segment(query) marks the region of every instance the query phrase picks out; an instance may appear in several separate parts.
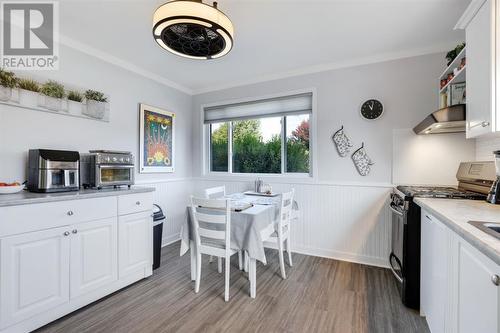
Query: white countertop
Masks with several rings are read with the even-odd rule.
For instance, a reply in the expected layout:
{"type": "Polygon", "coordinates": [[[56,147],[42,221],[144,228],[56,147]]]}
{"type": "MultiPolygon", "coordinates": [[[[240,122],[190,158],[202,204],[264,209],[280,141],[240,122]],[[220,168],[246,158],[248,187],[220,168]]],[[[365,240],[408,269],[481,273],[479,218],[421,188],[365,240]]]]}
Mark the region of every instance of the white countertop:
{"type": "Polygon", "coordinates": [[[500,240],[490,235],[468,223],[468,221],[495,222],[500,223],[500,205],[489,204],[485,201],[432,198],[415,198],[414,202],[426,210],[475,247],[495,262],[500,265],[500,240]]]}
{"type": "Polygon", "coordinates": [[[153,192],[156,188],[134,186],[129,189],[125,187],[113,189],[115,188],[95,190],[97,189],[83,189],[76,191],[53,193],[36,193],[25,191],[21,191],[20,193],[12,194],[4,194],[0,195],[0,207],[12,206],[48,202],[62,201],[111,196],[117,196],[138,193],[153,192]]]}

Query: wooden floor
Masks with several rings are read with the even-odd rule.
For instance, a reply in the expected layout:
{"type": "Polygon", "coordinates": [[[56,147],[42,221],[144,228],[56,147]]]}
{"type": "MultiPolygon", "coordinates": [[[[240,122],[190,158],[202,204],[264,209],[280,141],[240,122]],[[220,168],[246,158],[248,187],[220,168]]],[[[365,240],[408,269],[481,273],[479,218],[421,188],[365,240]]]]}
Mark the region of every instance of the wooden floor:
{"type": "Polygon", "coordinates": [[[338,332],[429,332],[426,322],[417,313],[404,307],[399,297],[396,283],[389,270],[339,261],[294,254],[294,268],[287,268],[288,280],[282,280],[279,274],[277,251],[267,250],[268,265],[257,264],[257,299],[251,299],[248,295],[249,285],[246,274],[237,269],[237,256],[233,256],[231,279],[230,301],[226,304],[223,299],[224,283],[223,274],[217,274],[216,261],[210,265],[205,257],[203,261],[201,286],[199,294],[194,294],[194,284],[190,280],[190,265],[189,254],[179,258],[179,242],[164,248],[162,254],[162,265],[152,276],[41,328],[38,332],[129,332],[338,332]]]}

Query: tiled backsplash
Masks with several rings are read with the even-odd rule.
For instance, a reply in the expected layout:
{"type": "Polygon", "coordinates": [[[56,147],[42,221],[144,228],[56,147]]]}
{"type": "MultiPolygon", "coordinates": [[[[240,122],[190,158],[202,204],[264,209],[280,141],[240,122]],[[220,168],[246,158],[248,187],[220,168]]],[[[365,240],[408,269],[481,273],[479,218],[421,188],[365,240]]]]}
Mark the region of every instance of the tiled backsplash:
{"type": "Polygon", "coordinates": [[[498,138],[480,138],[476,139],[476,160],[479,161],[486,161],[493,160],[493,154],[492,152],[496,150],[500,150],[500,138],[496,137],[498,138]]]}

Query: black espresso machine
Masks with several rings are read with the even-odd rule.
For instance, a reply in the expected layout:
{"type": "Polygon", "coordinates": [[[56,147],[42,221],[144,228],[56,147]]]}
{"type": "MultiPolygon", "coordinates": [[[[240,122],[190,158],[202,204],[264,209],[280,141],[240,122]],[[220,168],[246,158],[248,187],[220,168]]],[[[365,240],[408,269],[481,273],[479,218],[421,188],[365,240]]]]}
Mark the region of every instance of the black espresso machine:
{"type": "Polygon", "coordinates": [[[80,154],[75,151],[49,150],[47,149],[34,149],[29,151],[28,166],[28,191],[35,192],[50,193],[55,192],[78,191],[80,183],[79,178],[80,154]]]}

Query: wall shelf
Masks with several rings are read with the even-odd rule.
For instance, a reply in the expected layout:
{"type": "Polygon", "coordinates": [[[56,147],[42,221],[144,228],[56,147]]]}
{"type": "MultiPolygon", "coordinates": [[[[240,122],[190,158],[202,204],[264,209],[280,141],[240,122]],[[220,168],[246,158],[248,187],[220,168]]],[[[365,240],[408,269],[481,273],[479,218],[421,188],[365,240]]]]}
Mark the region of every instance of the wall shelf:
{"type": "Polygon", "coordinates": [[[466,66],[464,66],[453,78],[453,79],[448,82],[443,88],[441,88],[439,92],[441,93],[445,92],[447,88],[451,85],[455,83],[459,83],[467,81],[466,80],[466,66]]]}

